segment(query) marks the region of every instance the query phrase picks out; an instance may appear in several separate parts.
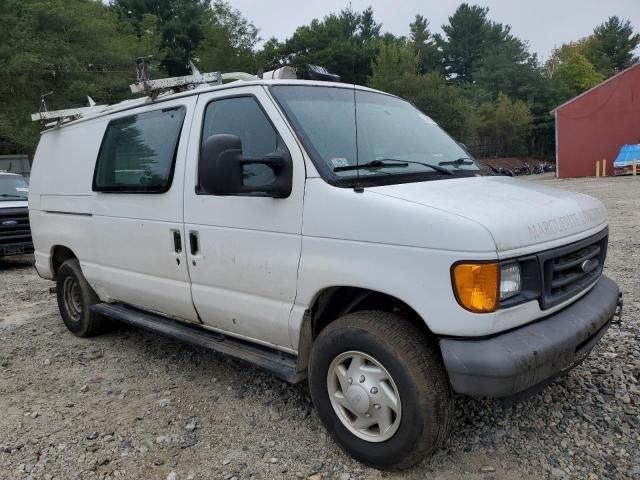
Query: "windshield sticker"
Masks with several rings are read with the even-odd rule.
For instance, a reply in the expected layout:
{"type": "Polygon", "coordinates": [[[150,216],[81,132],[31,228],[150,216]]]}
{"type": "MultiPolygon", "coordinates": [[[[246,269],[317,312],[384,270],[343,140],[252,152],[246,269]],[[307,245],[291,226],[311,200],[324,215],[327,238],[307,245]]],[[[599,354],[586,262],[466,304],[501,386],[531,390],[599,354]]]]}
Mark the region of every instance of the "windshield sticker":
{"type": "Polygon", "coordinates": [[[431,124],[436,124],[436,122],[434,121],[428,116],[424,114],[420,114],[420,115],[426,123],[431,124]]]}
{"type": "Polygon", "coordinates": [[[334,168],[341,167],[345,167],[349,166],[349,163],[345,157],[337,157],[330,159],[330,161],[334,168]]]}
{"type": "Polygon", "coordinates": [[[21,192],[28,192],[29,190],[28,188],[22,187],[16,187],[16,191],[21,192]]]}

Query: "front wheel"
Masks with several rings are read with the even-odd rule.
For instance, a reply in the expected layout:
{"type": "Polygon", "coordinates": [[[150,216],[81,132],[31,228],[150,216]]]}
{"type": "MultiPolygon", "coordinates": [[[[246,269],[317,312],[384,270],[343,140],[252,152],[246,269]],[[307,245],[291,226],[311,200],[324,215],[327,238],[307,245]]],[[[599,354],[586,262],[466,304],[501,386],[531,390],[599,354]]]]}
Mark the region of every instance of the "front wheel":
{"type": "Polygon", "coordinates": [[[401,317],[382,311],[364,311],[347,315],[337,320],[322,331],[314,343],[309,363],[309,376],[310,392],[319,415],[326,428],[353,457],[360,461],[379,468],[404,468],[416,463],[439,448],[448,432],[452,416],[452,400],[448,381],[437,349],[422,332],[401,317]]]}

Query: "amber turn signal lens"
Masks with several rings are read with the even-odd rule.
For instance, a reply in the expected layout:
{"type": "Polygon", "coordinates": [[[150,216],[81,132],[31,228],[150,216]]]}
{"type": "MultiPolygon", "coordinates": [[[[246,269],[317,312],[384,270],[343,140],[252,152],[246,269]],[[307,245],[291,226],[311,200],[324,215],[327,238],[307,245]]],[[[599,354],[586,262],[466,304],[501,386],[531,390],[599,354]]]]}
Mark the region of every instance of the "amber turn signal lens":
{"type": "Polygon", "coordinates": [[[498,301],[499,292],[499,268],[497,263],[462,263],[455,266],[453,270],[453,282],[459,303],[465,308],[470,311],[480,313],[492,312],[496,310],[498,301]]]}

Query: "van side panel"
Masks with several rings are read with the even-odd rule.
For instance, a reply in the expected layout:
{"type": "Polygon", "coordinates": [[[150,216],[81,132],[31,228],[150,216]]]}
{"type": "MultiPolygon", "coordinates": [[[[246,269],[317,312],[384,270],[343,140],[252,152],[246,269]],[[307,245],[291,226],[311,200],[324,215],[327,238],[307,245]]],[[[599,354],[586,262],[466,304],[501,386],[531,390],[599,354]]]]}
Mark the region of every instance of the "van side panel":
{"type": "Polygon", "coordinates": [[[149,104],[50,130],[42,135],[34,161],[29,201],[35,248],[36,267],[41,276],[53,279],[51,256],[54,247],[58,245],[68,248],[78,257],[85,277],[103,301],[118,301],[192,321],[199,321],[191,299],[189,274],[187,268],[182,205],[183,199],[182,190],[187,142],[196,96],[149,104]],[[149,111],[170,108],[182,105],[186,110],[170,189],[163,193],[123,193],[93,192],[92,185],[95,166],[101,144],[109,121],[149,111]],[[181,252],[175,251],[174,232],[180,233],[182,244],[181,252]]]}
{"type": "Polygon", "coordinates": [[[62,245],[72,250],[80,260],[93,258],[93,247],[91,239],[92,217],[92,202],[94,194],[91,189],[91,182],[95,161],[107,120],[103,117],[80,125],[71,125],[64,128],[56,128],[43,133],[35,153],[30,180],[29,203],[30,219],[35,251],[35,265],[39,274],[46,278],[53,279],[51,256],[53,249],[56,245],[62,245]]]}

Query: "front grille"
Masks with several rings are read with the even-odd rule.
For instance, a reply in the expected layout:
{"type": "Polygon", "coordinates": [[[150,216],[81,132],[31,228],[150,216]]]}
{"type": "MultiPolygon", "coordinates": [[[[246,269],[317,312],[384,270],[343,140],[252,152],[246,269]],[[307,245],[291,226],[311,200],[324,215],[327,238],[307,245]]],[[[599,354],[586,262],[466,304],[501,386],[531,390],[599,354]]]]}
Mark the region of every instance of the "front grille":
{"type": "Polygon", "coordinates": [[[606,255],[608,236],[608,228],[596,235],[572,244],[544,252],[538,255],[542,273],[542,285],[541,308],[546,309],[552,307],[576,295],[595,282],[601,276],[606,255]]]}
{"type": "Polygon", "coordinates": [[[0,245],[31,242],[31,234],[29,222],[28,210],[26,207],[10,208],[3,208],[0,202],[0,245]]]}

